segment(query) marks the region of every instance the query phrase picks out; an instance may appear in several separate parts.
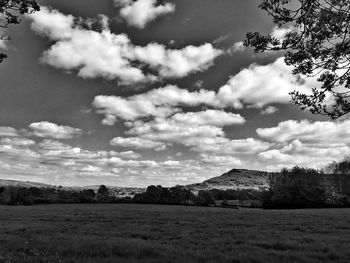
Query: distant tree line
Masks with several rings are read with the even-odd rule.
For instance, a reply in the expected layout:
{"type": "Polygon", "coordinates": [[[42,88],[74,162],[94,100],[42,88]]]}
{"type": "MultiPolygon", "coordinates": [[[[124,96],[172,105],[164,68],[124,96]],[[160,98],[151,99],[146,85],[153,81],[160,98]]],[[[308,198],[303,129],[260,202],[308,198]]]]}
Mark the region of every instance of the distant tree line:
{"type": "Polygon", "coordinates": [[[227,190],[213,189],[211,190],[205,190],[216,200],[237,200],[235,199],[242,200],[262,200],[262,191],[253,189],[239,189],[235,190],[229,189],[227,190]]]}
{"type": "Polygon", "coordinates": [[[160,185],[156,186],[152,185],[147,187],[146,191],[144,193],[136,194],[133,199],[136,203],[153,204],[181,205],[192,205],[197,203],[197,197],[190,191],[181,186],[177,186],[169,188],[163,187],[160,185]]]}
{"type": "Polygon", "coordinates": [[[125,195],[122,197],[118,196],[104,185],[100,186],[96,192],[92,189],[77,190],[60,187],[56,188],[48,188],[8,186],[0,187],[0,204],[13,205],[51,204],[90,203],[131,203],[148,204],[181,205],[212,206],[217,205],[215,201],[242,200],[261,201],[263,208],[304,208],[327,207],[350,207],[350,157],[348,157],[339,162],[333,162],[320,170],[299,167],[297,166],[291,169],[284,168],[278,173],[271,173],[269,176],[269,190],[265,191],[261,191],[250,189],[226,190],[213,189],[209,190],[202,190],[195,194],[184,186],[166,187],[152,185],[147,187],[146,191],[141,193],[136,194],[132,197],[125,195]]]}
{"type": "MultiPolygon", "coordinates": [[[[45,204],[52,204],[89,203],[111,203],[120,201],[117,197],[113,196],[110,191],[105,185],[101,185],[96,192],[92,189],[80,190],[75,190],[65,189],[61,187],[55,188],[21,187],[16,186],[12,186],[0,187],[0,204],[13,205],[22,205],[45,204]]],[[[126,203],[132,199],[129,197],[125,197],[123,199],[126,203]]]]}
{"type": "Polygon", "coordinates": [[[252,190],[220,190],[216,189],[199,191],[196,195],[184,186],[178,186],[167,188],[160,185],[156,186],[152,185],[147,187],[145,192],[137,194],[133,197],[117,197],[105,185],[101,185],[97,191],[91,189],[83,190],[75,190],[65,189],[61,187],[56,188],[20,187],[14,186],[0,187],[0,204],[11,205],[56,204],[89,203],[128,203],[151,204],[176,205],[185,205],[208,206],[215,205],[215,200],[230,200],[239,198],[241,200],[261,199],[263,192],[252,190]]]}
{"type": "Polygon", "coordinates": [[[262,196],[262,192],[260,191],[250,189],[238,190],[219,190],[221,189],[202,190],[198,191],[197,196],[189,190],[184,187],[180,186],[170,187],[172,188],[166,188],[159,185],[154,187],[153,185],[148,187],[144,193],[138,194],[132,199],[138,203],[155,204],[178,205],[189,205],[206,206],[210,206],[215,205],[215,200],[261,200],[262,196]]]}

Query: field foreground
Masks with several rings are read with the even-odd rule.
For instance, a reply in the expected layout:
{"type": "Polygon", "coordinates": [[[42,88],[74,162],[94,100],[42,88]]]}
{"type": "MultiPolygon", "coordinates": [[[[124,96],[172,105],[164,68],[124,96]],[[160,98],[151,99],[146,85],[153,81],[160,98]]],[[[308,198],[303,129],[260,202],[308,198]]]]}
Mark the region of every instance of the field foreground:
{"type": "Polygon", "coordinates": [[[233,210],[229,209],[173,206],[137,205],[46,205],[44,206],[18,207],[0,206],[0,262],[157,262],[161,263],[174,262],[274,262],[350,262],[350,209],[280,210],[271,211],[247,209],[233,210]]]}

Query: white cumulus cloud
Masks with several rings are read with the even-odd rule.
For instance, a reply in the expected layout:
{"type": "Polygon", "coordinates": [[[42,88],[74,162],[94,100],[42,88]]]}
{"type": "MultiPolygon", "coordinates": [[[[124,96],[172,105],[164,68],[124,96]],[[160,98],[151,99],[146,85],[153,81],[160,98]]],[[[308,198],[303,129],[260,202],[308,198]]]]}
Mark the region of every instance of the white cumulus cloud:
{"type": "Polygon", "coordinates": [[[110,141],[110,145],[115,146],[127,147],[131,148],[140,149],[153,149],[164,150],[166,147],[166,145],[160,142],[153,141],[136,137],[126,137],[128,138],[120,137],[115,137],[110,141]]]}
{"type": "Polygon", "coordinates": [[[13,137],[19,136],[18,131],[14,128],[10,127],[6,127],[2,126],[0,128],[0,136],[13,137]]]}
{"type": "Polygon", "coordinates": [[[107,96],[104,95],[96,96],[93,103],[98,112],[105,115],[103,123],[112,126],[117,119],[130,120],[147,117],[166,117],[181,111],[181,107],[209,106],[210,107],[224,109],[240,109],[246,107],[262,108],[267,105],[270,105],[260,113],[264,114],[272,114],[279,110],[275,107],[268,104],[275,103],[289,103],[291,99],[290,92],[297,90],[303,93],[309,93],[313,87],[317,86],[317,82],[315,78],[305,78],[293,75],[291,67],[286,65],[283,58],[279,58],[273,63],[266,65],[261,65],[253,64],[231,77],[227,84],[219,88],[218,92],[211,90],[200,89],[199,91],[191,91],[170,85],[129,97],[107,96]]]}
{"type": "Polygon", "coordinates": [[[41,121],[43,122],[36,122],[29,125],[29,127],[32,131],[35,136],[44,138],[59,139],[70,139],[76,136],[78,136],[82,134],[82,130],[77,128],[74,128],[69,126],[65,126],[57,125],[57,124],[45,121],[41,121]]]}
{"type": "Polygon", "coordinates": [[[5,145],[24,147],[28,147],[34,145],[35,145],[35,141],[29,139],[17,137],[13,138],[11,137],[9,138],[4,138],[0,140],[0,144],[5,145]]]}
{"type": "Polygon", "coordinates": [[[334,160],[338,161],[350,153],[350,121],[337,122],[327,121],[319,121],[313,122],[306,120],[298,121],[294,120],[282,121],[275,127],[257,129],[258,135],[274,144],[274,148],[259,153],[258,157],[263,161],[278,169],[282,166],[291,166],[296,165],[317,168],[321,168],[330,162],[334,160]]]}
{"type": "Polygon", "coordinates": [[[311,89],[317,85],[317,80],[308,78],[304,80],[302,77],[293,75],[291,67],[286,65],[283,58],[279,58],[274,62],[267,65],[263,65],[253,64],[242,70],[237,74],[231,77],[229,81],[218,90],[217,99],[224,105],[231,106],[235,108],[242,108],[246,105],[248,105],[259,108],[272,103],[288,103],[291,99],[289,93],[295,90],[297,90],[303,93],[310,93],[311,89]]]}
{"type": "Polygon", "coordinates": [[[155,89],[148,92],[128,97],[108,96],[102,95],[96,96],[93,102],[93,106],[97,109],[97,112],[106,115],[102,124],[113,125],[117,119],[128,120],[134,120],[146,117],[161,117],[163,118],[171,115],[177,112],[181,111],[180,106],[185,106],[214,105],[220,105],[216,100],[214,91],[203,90],[191,92],[185,89],[181,89],[176,86],[169,85],[162,88],[155,89]]]}
{"type": "MultiPolygon", "coordinates": [[[[215,58],[223,53],[219,50],[214,48],[212,44],[206,43],[199,46],[188,46],[181,49],[169,49],[165,46],[157,43],[150,43],[145,46],[140,46],[134,45],[126,34],[115,34],[109,30],[108,19],[104,16],[100,15],[99,20],[101,27],[97,30],[89,29],[89,27],[82,27],[72,15],[66,15],[56,10],[53,10],[43,6],[40,11],[27,16],[32,22],[31,26],[34,31],[49,38],[53,43],[50,48],[43,53],[41,60],[43,63],[68,71],[77,71],[78,76],[85,78],[96,78],[101,77],[110,80],[116,79],[125,84],[150,81],[155,81],[161,78],[175,78],[184,77],[194,72],[203,71],[212,65],[215,58]],[[148,67],[154,69],[158,75],[149,74],[144,72],[144,67],[148,67]]],[[[88,25],[92,23],[91,19],[86,22],[88,25]]]]}
{"type": "Polygon", "coordinates": [[[278,110],[278,108],[273,106],[268,106],[267,108],[261,111],[262,116],[263,115],[267,115],[276,113],[278,110]]]}
{"type": "Polygon", "coordinates": [[[151,21],[155,19],[159,16],[175,12],[175,5],[170,3],[166,3],[162,5],[157,5],[157,0],[135,0],[137,1],[129,0],[114,0],[116,6],[121,6],[120,15],[126,20],[129,25],[134,26],[139,28],[143,28],[151,21]]]}
{"type": "Polygon", "coordinates": [[[268,128],[263,128],[257,129],[257,132],[260,137],[273,141],[278,142],[287,142],[292,141],[298,139],[310,143],[314,143],[319,145],[332,143],[333,144],[346,144],[350,143],[350,120],[340,122],[324,121],[320,121],[312,122],[308,120],[297,121],[295,120],[287,120],[279,123],[276,127],[268,128]]]}
{"type": "Polygon", "coordinates": [[[134,53],[132,57],[136,60],[144,63],[159,71],[160,76],[167,78],[179,78],[187,76],[190,72],[197,71],[203,71],[213,64],[214,59],[222,53],[222,52],[214,48],[212,44],[208,43],[198,46],[187,46],[179,50],[166,49],[165,46],[155,43],[151,43],[144,47],[136,46],[134,49],[134,53]]]}
{"type": "Polygon", "coordinates": [[[119,152],[111,151],[110,150],[109,155],[113,157],[118,157],[126,159],[137,159],[141,158],[141,154],[137,153],[133,151],[129,151],[119,152]]]}
{"type": "Polygon", "coordinates": [[[208,125],[219,126],[219,127],[245,123],[245,119],[241,115],[223,111],[221,110],[204,110],[206,111],[197,112],[177,113],[170,118],[180,124],[197,125],[208,125]]]}
{"type": "MultiPolygon", "coordinates": [[[[151,121],[136,121],[127,123],[129,129],[126,133],[143,139],[160,142],[183,145],[191,148],[192,150],[200,152],[209,151],[225,154],[229,154],[236,153],[243,149],[237,145],[233,146],[233,141],[225,137],[225,134],[222,127],[228,125],[238,125],[244,123],[244,119],[239,115],[222,111],[208,110],[200,112],[178,113],[168,118],[156,118],[151,121]],[[215,114],[217,117],[215,120],[214,116],[215,114]]],[[[252,145],[247,145],[247,149],[249,146],[249,151],[252,151],[252,145]]],[[[267,146],[262,149],[267,149],[267,146]]]]}

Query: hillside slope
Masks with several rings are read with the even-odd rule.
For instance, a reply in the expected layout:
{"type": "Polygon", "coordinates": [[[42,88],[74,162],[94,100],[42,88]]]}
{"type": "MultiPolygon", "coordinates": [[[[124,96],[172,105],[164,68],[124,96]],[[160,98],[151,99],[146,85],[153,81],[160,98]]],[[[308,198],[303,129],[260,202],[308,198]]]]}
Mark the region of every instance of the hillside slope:
{"type": "Polygon", "coordinates": [[[242,169],[233,169],[225,173],[220,176],[209,179],[201,183],[189,185],[188,184],[187,188],[192,191],[206,190],[215,189],[221,189],[225,190],[228,189],[255,189],[259,190],[268,188],[268,176],[273,173],[261,171],[242,169]]]}
{"type": "Polygon", "coordinates": [[[47,184],[34,182],[28,181],[20,181],[12,180],[0,179],[0,186],[10,186],[23,187],[30,188],[28,187],[46,188],[55,188],[55,186],[47,184]]]}
{"type": "MultiPolygon", "coordinates": [[[[28,181],[24,181],[10,180],[0,179],[0,187],[3,186],[25,187],[28,188],[32,187],[43,188],[54,188],[58,189],[58,186],[47,184],[28,181]]],[[[113,196],[119,197],[134,196],[135,194],[144,192],[145,190],[144,188],[132,187],[125,187],[109,186],[107,185],[108,188],[113,196]]],[[[96,193],[100,185],[92,185],[90,186],[60,186],[61,189],[65,190],[76,191],[80,191],[88,189],[93,189],[96,193]]]]}

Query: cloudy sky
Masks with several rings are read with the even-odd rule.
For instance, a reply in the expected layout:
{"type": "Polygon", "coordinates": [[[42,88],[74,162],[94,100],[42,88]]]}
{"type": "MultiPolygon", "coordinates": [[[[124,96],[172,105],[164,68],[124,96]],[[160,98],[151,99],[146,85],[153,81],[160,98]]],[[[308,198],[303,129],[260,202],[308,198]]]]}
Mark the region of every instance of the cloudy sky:
{"type": "Polygon", "coordinates": [[[350,121],[334,121],[302,111],[290,103],[289,92],[296,90],[307,92],[318,83],[314,80],[291,75],[291,69],[283,63],[283,54],[256,54],[241,45],[247,31],[270,33],[281,38],[288,29],[276,29],[263,11],[259,10],[255,0],[172,0],[166,1],[146,0],[40,0],[41,11],[25,17],[20,25],[13,26],[7,32],[13,39],[0,45],[10,57],[0,65],[0,179],[26,180],[63,185],[81,185],[102,184],[126,186],[146,186],[152,184],[172,185],[194,183],[219,175],[233,168],[272,170],[297,165],[319,168],[350,153],[350,121]]]}

